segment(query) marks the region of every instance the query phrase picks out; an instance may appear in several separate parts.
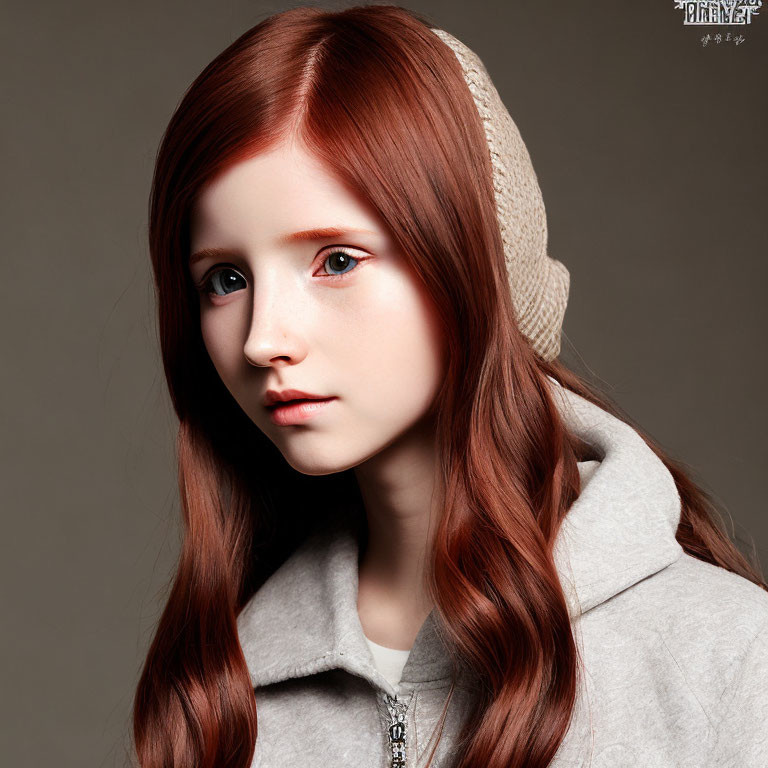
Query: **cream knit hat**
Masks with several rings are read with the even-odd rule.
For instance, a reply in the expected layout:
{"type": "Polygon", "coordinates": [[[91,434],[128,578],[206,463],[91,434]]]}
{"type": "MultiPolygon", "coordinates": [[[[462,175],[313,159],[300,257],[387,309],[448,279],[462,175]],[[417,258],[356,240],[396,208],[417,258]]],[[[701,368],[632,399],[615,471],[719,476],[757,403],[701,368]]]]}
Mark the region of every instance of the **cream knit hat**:
{"type": "Polygon", "coordinates": [[[460,41],[443,30],[432,28],[433,32],[453,50],[459,62],[483,124],[492,162],[496,206],[513,302],[520,329],[540,356],[548,362],[559,355],[561,329],[569,292],[569,272],[562,263],[548,256],[546,213],[539,185],[527,150],[518,129],[504,105],[484,65],[477,55],[460,41]]]}

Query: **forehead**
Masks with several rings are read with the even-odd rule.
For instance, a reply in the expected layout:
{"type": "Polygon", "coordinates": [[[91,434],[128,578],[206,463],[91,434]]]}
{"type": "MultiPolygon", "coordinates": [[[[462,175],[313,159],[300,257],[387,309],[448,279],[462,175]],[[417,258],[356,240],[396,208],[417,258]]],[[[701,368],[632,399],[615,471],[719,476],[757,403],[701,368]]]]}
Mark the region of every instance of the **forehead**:
{"type": "Polygon", "coordinates": [[[381,225],[375,212],[351,189],[321,164],[319,160],[295,144],[281,144],[276,148],[239,162],[224,171],[203,190],[192,211],[192,240],[196,248],[234,239],[251,241],[290,231],[338,224],[380,231],[381,225]]]}

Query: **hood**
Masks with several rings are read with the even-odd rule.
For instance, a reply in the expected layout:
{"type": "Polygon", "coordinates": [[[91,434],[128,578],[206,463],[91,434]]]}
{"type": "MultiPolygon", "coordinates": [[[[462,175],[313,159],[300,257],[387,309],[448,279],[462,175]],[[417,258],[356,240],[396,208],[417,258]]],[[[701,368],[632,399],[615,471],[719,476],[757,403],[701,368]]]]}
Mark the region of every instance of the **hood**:
{"type": "MultiPolygon", "coordinates": [[[[667,468],[632,427],[552,380],[554,399],[567,428],[592,446],[598,459],[578,463],[583,489],[568,511],[555,540],[554,558],[571,617],[575,618],[677,560],[684,552],[675,537],[681,514],[680,499],[673,479],[667,468]]],[[[238,616],[238,633],[254,688],[339,667],[364,678],[392,695],[395,691],[376,668],[357,613],[358,565],[358,542],[354,527],[343,517],[304,541],[255,593],[238,616]]],[[[434,609],[420,629],[403,672],[402,681],[415,684],[450,677],[451,665],[434,609]]]]}

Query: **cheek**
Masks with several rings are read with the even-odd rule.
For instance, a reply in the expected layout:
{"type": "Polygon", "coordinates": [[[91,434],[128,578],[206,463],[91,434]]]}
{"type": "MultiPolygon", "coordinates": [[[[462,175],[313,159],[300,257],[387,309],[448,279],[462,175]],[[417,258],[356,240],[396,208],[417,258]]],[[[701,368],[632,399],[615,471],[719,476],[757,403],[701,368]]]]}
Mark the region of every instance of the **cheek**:
{"type": "Polygon", "coordinates": [[[235,376],[241,367],[243,345],[240,338],[240,322],[235,312],[209,311],[202,310],[200,319],[201,331],[203,342],[212,362],[223,382],[234,395],[235,376]]]}
{"type": "Polygon", "coordinates": [[[357,313],[358,321],[351,326],[355,341],[346,348],[355,354],[356,359],[353,363],[363,383],[360,393],[372,418],[390,423],[412,422],[429,407],[442,381],[444,373],[444,361],[442,332],[437,313],[428,296],[407,275],[397,274],[392,279],[378,285],[376,292],[370,295],[357,313]]]}

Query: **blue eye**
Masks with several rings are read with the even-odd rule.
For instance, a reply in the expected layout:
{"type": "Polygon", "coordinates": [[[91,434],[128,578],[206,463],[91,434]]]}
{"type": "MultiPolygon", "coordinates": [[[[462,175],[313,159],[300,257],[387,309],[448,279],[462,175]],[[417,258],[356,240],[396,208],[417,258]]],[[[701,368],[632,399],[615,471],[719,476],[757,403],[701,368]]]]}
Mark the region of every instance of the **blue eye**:
{"type": "Polygon", "coordinates": [[[351,271],[358,262],[358,260],[345,251],[340,249],[338,249],[333,251],[324,259],[323,264],[330,264],[334,268],[341,270],[340,272],[329,272],[330,276],[339,276],[347,272],[351,271]],[[352,269],[348,269],[350,262],[354,262],[352,269]]]}
{"type": "Polygon", "coordinates": [[[246,283],[245,278],[237,271],[229,267],[224,267],[211,273],[205,281],[200,285],[200,289],[208,293],[212,293],[219,296],[224,296],[241,289],[245,287],[246,283]]]}
{"type": "MultiPolygon", "coordinates": [[[[201,293],[223,297],[247,287],[247,280],[237,269],[228,265],[223,265],[210,272],[196,287],[201,293]]],[[[334,279],[343,277],[357,266],[361,260],[339,247],[331,251],[322,262],[322,271],[326,277],[334,279]]]]}

